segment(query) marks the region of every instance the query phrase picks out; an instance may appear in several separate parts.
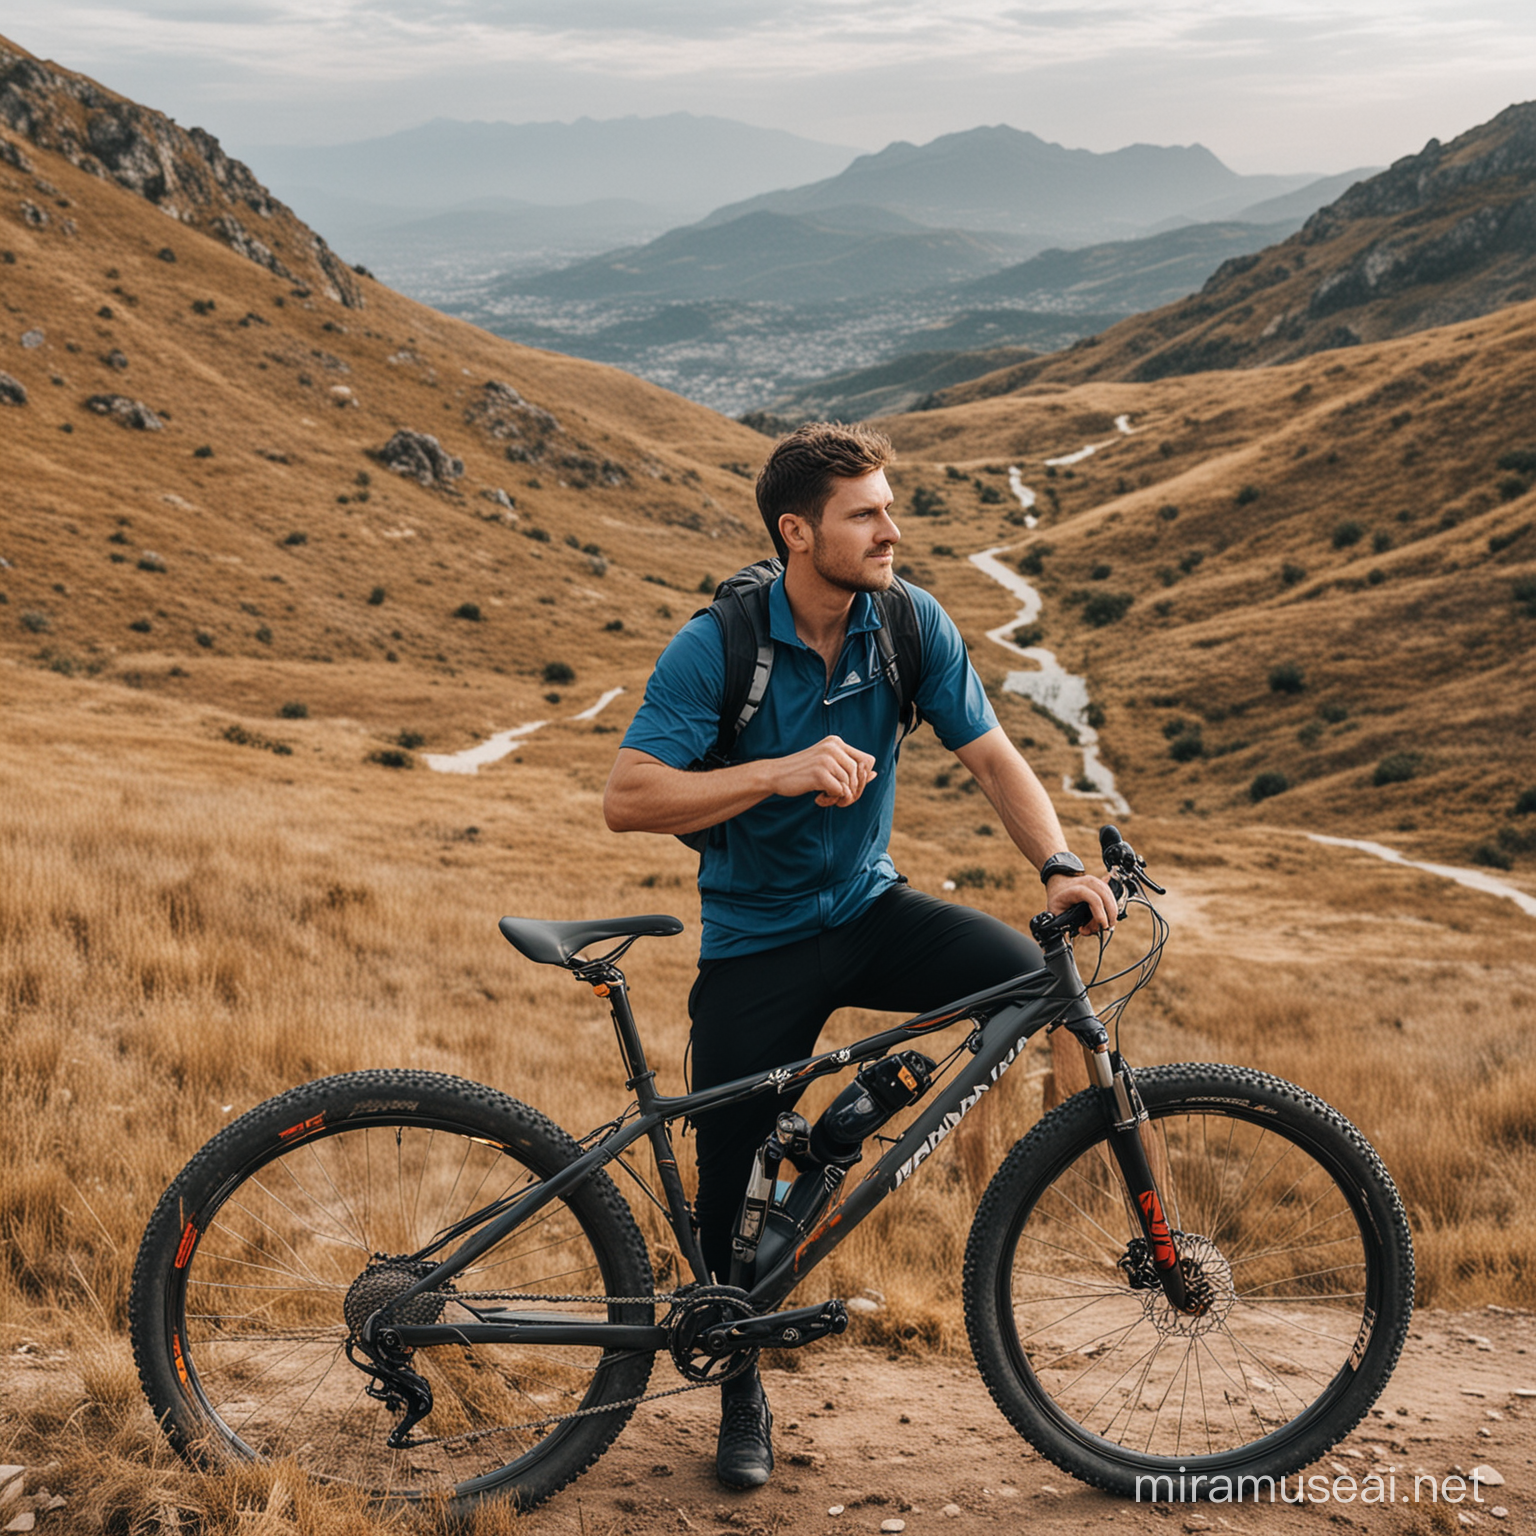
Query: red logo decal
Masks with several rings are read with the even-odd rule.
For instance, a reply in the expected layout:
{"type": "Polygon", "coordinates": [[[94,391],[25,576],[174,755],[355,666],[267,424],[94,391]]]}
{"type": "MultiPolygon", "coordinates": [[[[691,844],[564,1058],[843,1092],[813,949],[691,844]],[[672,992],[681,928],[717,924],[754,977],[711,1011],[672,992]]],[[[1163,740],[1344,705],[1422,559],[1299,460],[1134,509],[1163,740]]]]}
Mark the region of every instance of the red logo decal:
{"type": "Polygon", "coordinates": [[[1154,1265],[1160,1269],[1171,1269],[1177,1262],[1177,1256],[1160,1202],[1155,1190],[1148,1190],[1139,1194],[1138,1198],[1152,1238],[1154,1265]]]}

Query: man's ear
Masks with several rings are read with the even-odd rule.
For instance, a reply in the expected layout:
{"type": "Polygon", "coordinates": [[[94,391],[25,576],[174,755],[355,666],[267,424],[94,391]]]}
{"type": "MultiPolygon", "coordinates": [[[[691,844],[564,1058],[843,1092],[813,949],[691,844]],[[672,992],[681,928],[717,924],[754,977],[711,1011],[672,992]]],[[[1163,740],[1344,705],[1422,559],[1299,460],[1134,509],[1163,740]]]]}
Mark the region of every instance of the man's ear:
{"type": "Polygon", "coordinates": [[[778,527],[780,534],[789,552],[808,553],[812,546],[812,531],[810,525],[804,518],[792,513],[785,513],[780,516],[778,527]]]}

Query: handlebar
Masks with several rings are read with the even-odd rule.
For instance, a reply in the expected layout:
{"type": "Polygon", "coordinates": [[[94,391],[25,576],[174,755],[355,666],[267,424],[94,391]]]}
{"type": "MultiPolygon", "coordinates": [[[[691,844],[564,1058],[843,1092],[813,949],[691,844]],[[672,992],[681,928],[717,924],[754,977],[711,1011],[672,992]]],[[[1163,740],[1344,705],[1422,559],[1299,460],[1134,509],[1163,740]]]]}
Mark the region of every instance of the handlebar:
{"type": "MultiPolygon", "coordinates": [[[[1160,895],[1167,891],[1146,873],[1144,861],[1124,839],[1116,826],[1106,823],[1099,831],[1100,848],[1118,911],[1123,915],[1126,901],[1144,887],[1160,895]]],[[[1041,945],[1060,935],[1073,936],[1093,918],[1087,903],[1077,902],[1059,914],[1041,913],[1030,921],[1030,933],[1041,945]]]]}

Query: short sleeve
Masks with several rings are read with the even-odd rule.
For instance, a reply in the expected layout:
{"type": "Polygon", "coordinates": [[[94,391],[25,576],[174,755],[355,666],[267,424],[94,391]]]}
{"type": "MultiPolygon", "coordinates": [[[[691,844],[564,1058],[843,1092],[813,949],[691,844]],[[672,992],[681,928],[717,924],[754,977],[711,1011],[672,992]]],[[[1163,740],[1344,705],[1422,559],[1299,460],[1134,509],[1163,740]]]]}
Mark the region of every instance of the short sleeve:
{"type": "Polygon", "coordinates": [[[931,594],[908,583],[917,613],[923,642],[923,675],[917,691],[917,703],[943,745],[953,752],[995,728],[998,722],[980,680],[970,662],[965,643],[956,625],[931,594]]]}
{"type": "Polygon", "coordinates": [[[646,686],[644,699],[623,739],[622,746],[644,752],[672,768],[686,768],[704,756],[717,741],[724,688],[724,653],[718,624],[706,612],[690,620],[664,649],[646,686]]]}

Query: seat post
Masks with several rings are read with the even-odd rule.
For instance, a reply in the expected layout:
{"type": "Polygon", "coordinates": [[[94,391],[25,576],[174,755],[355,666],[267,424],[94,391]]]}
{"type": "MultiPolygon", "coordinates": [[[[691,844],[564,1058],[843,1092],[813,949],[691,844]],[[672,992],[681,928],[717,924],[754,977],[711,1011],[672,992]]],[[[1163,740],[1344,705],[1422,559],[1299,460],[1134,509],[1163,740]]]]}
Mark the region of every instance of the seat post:
{"type": "Polygon", "coordinates": [[[626,979],[616,966],[608,966],[601,977],[593,981],[594,993],[608,1002],[615,1031],[628,1074],[626,1084],[636,1095],[642,1112],[648,1111],[655,1101],[654,1073],[649,1069],[635,1019],[628,999],[626,979]]]}

